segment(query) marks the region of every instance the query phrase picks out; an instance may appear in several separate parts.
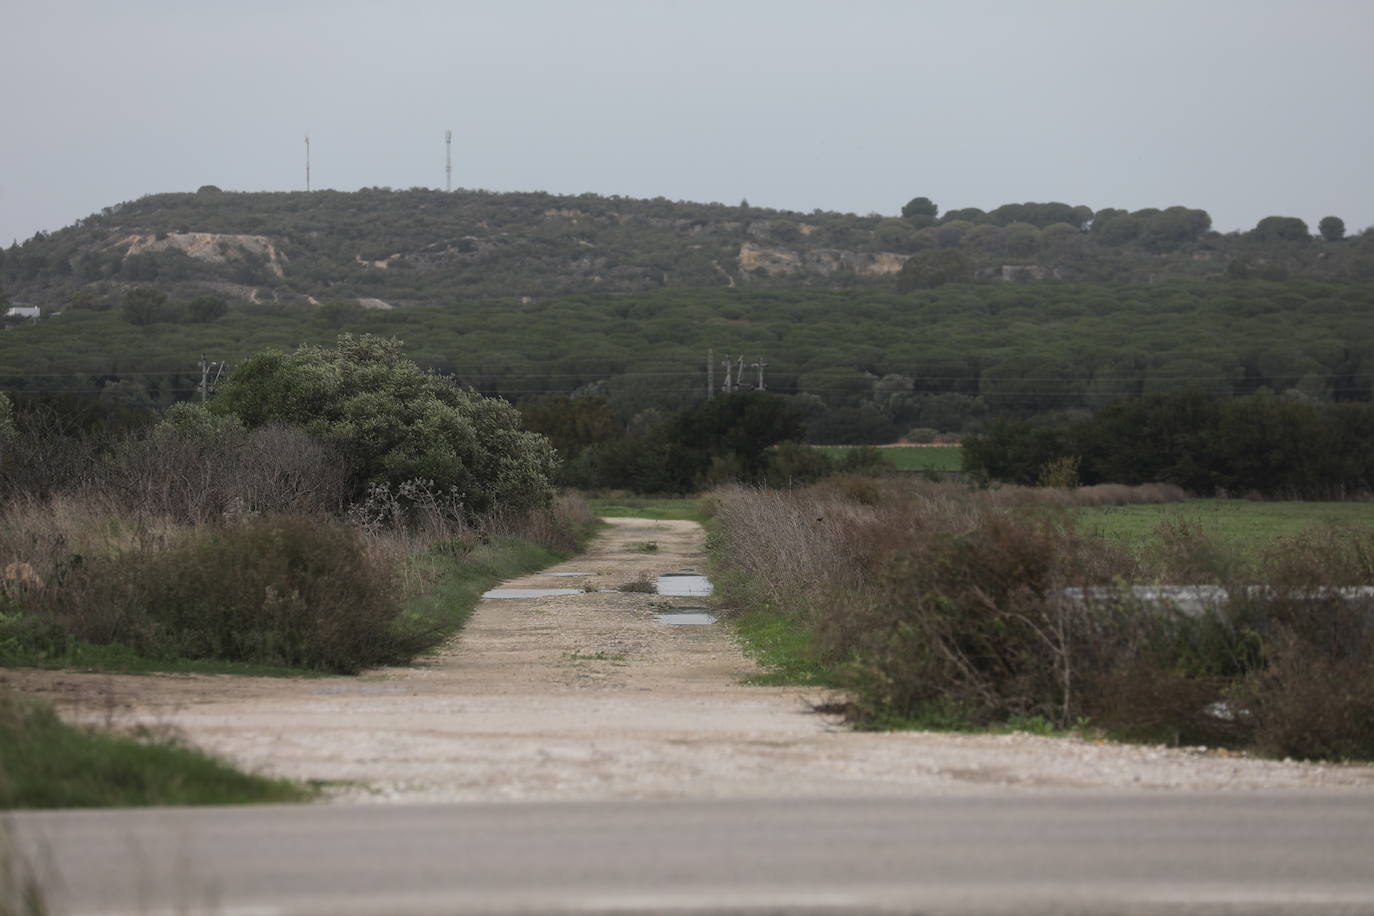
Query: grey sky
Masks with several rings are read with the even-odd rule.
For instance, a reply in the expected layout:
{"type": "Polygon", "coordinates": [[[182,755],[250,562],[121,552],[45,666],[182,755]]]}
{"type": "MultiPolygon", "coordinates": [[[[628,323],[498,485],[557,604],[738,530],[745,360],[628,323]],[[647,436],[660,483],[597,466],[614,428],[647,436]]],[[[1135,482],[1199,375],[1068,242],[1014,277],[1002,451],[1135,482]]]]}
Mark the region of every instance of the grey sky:
{"type": "Polygon", "coordinates": [[[1248,228],[1265,215],[1342,216],[1352,232],[1374,224],[1374,125],[1368,102],[1374,83],[1374,0],[731,0],[505,0],[501,2],[261,2],[11,0],[0,22],[0,77],[5,88],[0,164],[0,243],[58,228],[105,206],[151,193],[216,184],[228,190],[283,190],[303,187],[303,135],[310,133],[315,188],[443,186],[443,133],[454,130],[454,187],[623,195],[894,214],[911,196],[928,195],[944,209],[1037,200],[1132,208],[1181,204],[1208,209],[1218,229],[1248,228]]]}

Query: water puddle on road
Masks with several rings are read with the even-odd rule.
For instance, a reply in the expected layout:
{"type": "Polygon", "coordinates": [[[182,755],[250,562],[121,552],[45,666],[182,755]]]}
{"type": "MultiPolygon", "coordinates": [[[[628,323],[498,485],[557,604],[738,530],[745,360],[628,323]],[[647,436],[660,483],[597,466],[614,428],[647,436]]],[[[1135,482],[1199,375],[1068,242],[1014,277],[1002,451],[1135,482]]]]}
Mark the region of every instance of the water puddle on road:
{"type": "Polygon", "coordinates": [[[567,572],[544,572],[536,574],[542,577],[589,577],[595,575],[593,572],[582,572],[571,571],[567,572]]]}
{"type": "Polygon", "coordinates": [[[688,572],[661,574],[656,581],[658,594],[663,596],[682,597],[704,597],[712,594],[712,585],[704,575],[688,572]]]}
{"type": "Polygon", "coordinates": [[[489,599],[526,599],[567,595],[583,594],[583,589],[565,588],[496,588],[483,593],[482,597],[489,599]]]}
{"type": "Polygon", "coordinates": [[[681,605],[659,605],[661,611],[655,614],[655,620],[660,623],[679,626],[700,626],[716,623],[718,618],[711,614],[706,606],[702,605],[683,604],[681,605]]]}
{"type": "Polygon", "coordinates": [[[684,612],[680,613],[661,613],[655,615],[655,620],[660,623],[671,625],[689,625],[696,626],[713,624],[718,621],[714,615],[704,612],[684,612]]]}

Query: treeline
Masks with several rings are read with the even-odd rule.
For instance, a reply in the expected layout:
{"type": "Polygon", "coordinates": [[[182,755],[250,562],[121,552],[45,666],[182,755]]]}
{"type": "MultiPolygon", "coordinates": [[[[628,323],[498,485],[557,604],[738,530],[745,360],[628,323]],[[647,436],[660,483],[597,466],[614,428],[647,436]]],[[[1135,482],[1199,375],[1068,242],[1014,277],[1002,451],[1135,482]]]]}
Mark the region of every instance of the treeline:
{"type": "Polygon", "coordinates": [[[1374,403],[1317,404],[1297,398],[1261,394],[1225,401],[1212,400],[1199,392],[1180,391],[1110,404],[1092,416],[1070,422],[1003,418],[994,421],[986,433],[963,441],[964,468],[989,479],[1025,484],[1173,483],[1199,495],[1256,495],[1269,498],[1320,499],[1362,497],[1374,492],[1374,403]]]}
{"type": "MultiPolygon", "coordinates": [[[[723,357],[766,362],[765,388],[796,400],[811,442],[888,443],[916,428],[945,433],[976,433],[993,417],[1092,410],[1117,400],[1194,387],[1219,400],[1267,390],[1323,402],[1366,401],[1374,396],[1374,283],[1214,280],[1111,286],[1084,284],[951,285],[904,295],[874,290],[669,290],[623,295],[582,295],[538,302],[505,301],[386,311],[339,303],[310,305],[234,304],[218,315],[215,300],[162,300],[137,288],[105,311],[73,307],[54,317],[0,331],[0,386],[22,402],[45,397],[92,398],[109,410],[150,415],[198,392],[200,355],[212,364],[209,380],[261,349],[327,343],[342,330],[400,337],[415,362],[514,403],[548,393],[602,397],[622,424],[647,411],[677,411],[705,400],[708,352],[714,350],[717,386],[724,380],[723,357]]],[[[755,384],[758,371],[749,367],[743,381],[755,384]]]]}
{"type": "Polygon", "coordinates": [[[901,216],[795,211],[612,196],[371,188],[354,192],[234,193],[207,186],[194,193],[157,194],[108,208],[69,227],[0,250],[0,285],[13,299],[59,311],[77,296],[113,304],[133,284],[152,284],[175,298],[210,292],[242,300],[297,302],[378,298],[397,306],[509,297],[542,298],[581,292],[632,292],[664,288],[891,287],[903,259],[955,252],[967,262],[969,278],[992,282],[1054,279],[1084,282],[1136,282],[1197,277],[1374,279],[1374,235],[1347,232],[1339,216],[1323,218],[1316,235],[1297,217],[1269,216],[1247,232],[1217,233],[1206,211],[1180,206],[1129,211],[1047,202],[946,210],[921,197],[907,204],[901,216]]]}

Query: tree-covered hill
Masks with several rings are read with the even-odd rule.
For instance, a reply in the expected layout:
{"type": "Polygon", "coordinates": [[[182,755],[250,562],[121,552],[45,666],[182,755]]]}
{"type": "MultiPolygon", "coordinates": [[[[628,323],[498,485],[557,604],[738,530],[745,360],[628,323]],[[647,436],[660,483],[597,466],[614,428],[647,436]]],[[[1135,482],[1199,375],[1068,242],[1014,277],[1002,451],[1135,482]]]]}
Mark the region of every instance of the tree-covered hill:
{"type": "Polygon", "coordinates": [[[947,276],[924,269],[926,261],[954,260],[953,278],[982,281],[1148,282],[1174,278],[1374,279],[1374,233],[1348,237],[1339,217],[1323,219],[1315,236],[1300,219],[1270,216],[1246,233],[1216,234],[1206,211],[1179,207],[1126,211],[1049,202],[1009,204],[987,211],[971,208],[944,211],[926,198],[916,198],[891,217],[816,211],[808,214],[751,207],[582,195],[371,189],[354,192],[236,193],[207,186],[194,193],[158,194],[108,208],[71,226],[0,251],[0,296],[49,310],[117,304],[132,286],[152,286],[175,300],[214,294],[229,301],[296,303],[364,302],[375,307],[429,305],[510,297],[538,299],[578,293],[635,292],[664,288],[895,288],[904,264],[903,289],[935,285],[947,276]]]}
{"type": "Polygon", "coordinates": [[[976,428],[988,417],[1090,409],[1115,400],[1188,387],[1222,399],[1267,389],[1290,397],[1319,401],[1371,400],[1374,390],[1374,282],[1219,279],[1133,284],[952,284],[924,291],[790,289],[782,290],[706,289],[579,295],[524,302],[506,299],[382,311],[338,304],[233,304],[222,314],[199,312],[170,300],[145,311],[143,300],[102,311],[82,307],[0,332],[0,386],[22,402],[46,393],[81,393],[110,405],[142,410],[192,396],[200,378],[198,359],[234,366],[262,348],[331,342],[342,330],[400,337],[415,360],[486,392],[517,401],[548,393],[600,393],[625,421],[648,409],[678,409],[705,397],[707,351],[714,350],[717,386],[725,377],[721,359],[744,357],[746,383],[756,382],[755,362],[766,362],[766,387],[797,399],[814,439],[845,442],[889,441],[916,426],[951,433],[976,428]]]}

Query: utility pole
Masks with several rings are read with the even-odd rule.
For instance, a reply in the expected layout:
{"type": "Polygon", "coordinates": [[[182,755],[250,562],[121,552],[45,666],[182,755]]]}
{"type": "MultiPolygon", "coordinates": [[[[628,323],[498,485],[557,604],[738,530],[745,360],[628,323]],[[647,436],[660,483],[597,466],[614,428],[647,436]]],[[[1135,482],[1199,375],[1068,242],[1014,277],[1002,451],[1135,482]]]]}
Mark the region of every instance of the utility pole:
{"type": "Polygon", "coordinates": [[[737,371],[735,380],[736,384],[736,388],[740,388],[744,387],[743,379],[744,373],[744,355],[739,355],[738,360],[737,371]]]}
{"type": "Polygon", "coordinates": [[[199,363],[201,379],[197,389],[199,395],[199,399],[203,404],[207,399],[209,394],[217,384],[224,368],[224,363],[216,361],[212,362],[206,360],[206,355],[202,352],[199,363]],[[209,377],[210,368],[217,368],[215,377],[212,382],[209,377]]]}
{"type": "Polygon", "coordinates": [[[707,362],[707,400],[713,399],[714,394],[714,353],[713,348],[709,348],[707,362]]]}
{"type": "Polygon", "coordinates": [[[757,372],[757,381],[756,390],[760,391],[765,390],[764,375],[764,370],[769,364],[760,356],[756,362],[752,363],[751,367],[756,368],[757,372]]]}
{"type": "Polygon", "coordinates": [[[310,172],[311,168],[310,145],[310,139],[307,133],[305,137],[305,183],[307,192],[311,191],[311,177],[310,172]]]}
{"type": "Polygon", "coordinates": [[[731,375],[733,364],[727,353],[722,363],[725,369],[725,376],[722,388],[722,392],[729,393],[734,392],[731,375]]]}
{"type": "Polygon", "coordinates": [[[446,192],[451,192],[451,148],[452,130],[446,130],[446,164],[445,168],[446,174],[446,192]]]}

